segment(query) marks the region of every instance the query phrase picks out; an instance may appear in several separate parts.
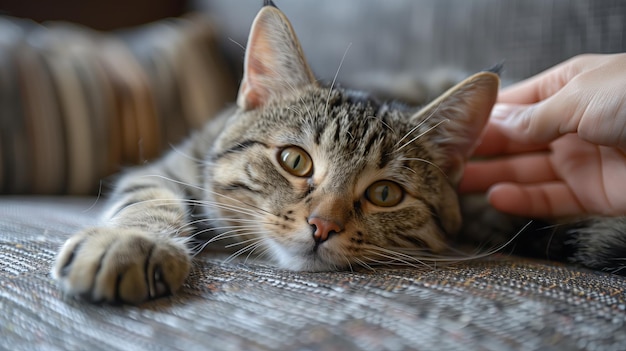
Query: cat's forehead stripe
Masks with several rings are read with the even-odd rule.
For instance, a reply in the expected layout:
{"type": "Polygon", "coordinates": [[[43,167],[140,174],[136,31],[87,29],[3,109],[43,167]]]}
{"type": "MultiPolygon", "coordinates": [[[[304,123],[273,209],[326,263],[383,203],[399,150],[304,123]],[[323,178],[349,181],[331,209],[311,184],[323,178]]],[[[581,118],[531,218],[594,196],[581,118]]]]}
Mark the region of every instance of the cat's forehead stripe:
{"type": "Polygon", "coordinates": [[[370,106],[381,115],[390,110],[395,110],[403,112],[407,112],[412,110],[412,108],[404,103],[396,100],[382,101],[377,98],[373,95],[367,92],[358,90],[341,88],[334,89],[338,91],[346,98],[346,102],[352,104],[361,104],[370,106]]]}
{"type": "Polygon", "coordinates": [[[311,124],[313,133],[312,140],[317,146],[323,145],[327,157],[342,165],[342,174],[348,173],[359,174],[370,165],[383,169],[390,163],[395,141],[392,130],[389,126],[394,124],[389,119],[389,109],[379,110],[381,106],[373,99],[367,98],[367,95],[352,91],[334,90],[328,106],[328,110],[323,113],[328,118],[312,117],[311,124]]]}

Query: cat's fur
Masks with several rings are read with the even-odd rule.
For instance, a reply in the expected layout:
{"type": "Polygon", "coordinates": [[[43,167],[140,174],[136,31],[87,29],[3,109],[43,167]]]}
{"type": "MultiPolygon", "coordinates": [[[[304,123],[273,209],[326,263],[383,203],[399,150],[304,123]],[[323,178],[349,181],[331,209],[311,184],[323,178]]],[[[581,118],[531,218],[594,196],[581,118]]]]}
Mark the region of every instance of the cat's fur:
{"type": "Polygon", "coordinates": [[[455,189],[466,161],[478,140],[497,96],[499,81],[496,73],[483,72],[466,79],[420,111],[395,103],[379,103],[363,93],[318,84],[310,70],[290,24],[283,14],[270,3],[261,10],[253,24],[246,53],[245,70],[236,108],[225,112],[159,161],[126,173],[118,182],[108,211],[101,226],[87,229],[71,237],[61,249],[52,273],[65,293],[92,301],[136,303],[171,293],[180,287],[190,271],[192,254],[191,239],[200,230],[216,242],[226,239],[239,240],[241,252],[267,254],[279,267],[298,270],[336,270],[385,263],[413,264],[434,258],[446,251],[449,242],[461,228],[461,215],[455,189]]]}

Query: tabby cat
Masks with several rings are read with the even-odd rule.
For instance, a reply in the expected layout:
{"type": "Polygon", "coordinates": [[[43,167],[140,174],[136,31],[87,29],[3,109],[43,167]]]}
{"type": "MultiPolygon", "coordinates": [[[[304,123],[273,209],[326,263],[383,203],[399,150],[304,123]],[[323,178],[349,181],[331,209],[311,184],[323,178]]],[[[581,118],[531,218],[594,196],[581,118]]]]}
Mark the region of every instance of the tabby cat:
{"type": "Polygon", "coordinates": [[[491,72],[482,72],[469,77],[419,111],[396,102],[380,103],[362,92],[320,85],[311,73],[288,19],[269,1],[254,20],[246,52],[244,72],[236,107],[211,120],[204,128],[157,162],[129,171],[120,178],[101,226],[86,229],[68,239],[60,251],[52,272],[65,293],[91,301],[137,303],[172,293],[181,286],[189,273],[196,239],[199,234],[209,235],[208,243],[229,239],[240,242],[240,252],[252,252],[271,257],[279,267],[296,270],[320,271],[349,269],[387,263],[410,264],[437,258],[449,248],[448,243],[461,229],[461,212],[455,189],[495,102],[499,85],[498,74],[491,72]]]}

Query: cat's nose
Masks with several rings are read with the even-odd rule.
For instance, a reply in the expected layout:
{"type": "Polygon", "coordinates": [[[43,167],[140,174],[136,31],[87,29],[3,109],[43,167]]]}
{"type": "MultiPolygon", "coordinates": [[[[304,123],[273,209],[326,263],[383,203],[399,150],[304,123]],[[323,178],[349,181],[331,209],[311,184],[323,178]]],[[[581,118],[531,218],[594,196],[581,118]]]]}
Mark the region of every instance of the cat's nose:
{"type": "Polygon", "coordinates": [[[342,225],[331,220],[327,220],[322,218],[316,217],[312,217],[308,219],[308,223],[313,227],[313,237],[316,242],[320,243],[325,241],[333,234],[340,233],[343,229],[342,225]]]}

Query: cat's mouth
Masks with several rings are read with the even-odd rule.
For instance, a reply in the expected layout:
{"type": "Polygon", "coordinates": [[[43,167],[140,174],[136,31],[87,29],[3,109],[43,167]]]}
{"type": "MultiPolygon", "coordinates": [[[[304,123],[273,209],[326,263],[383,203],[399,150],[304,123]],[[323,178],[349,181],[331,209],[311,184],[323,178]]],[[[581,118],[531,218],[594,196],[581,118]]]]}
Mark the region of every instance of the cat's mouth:
{"type": "Polygon", "coordinates": [[[313,248],[312,246],[311,253],[313,255],[318,255],[318,251],[322,249],[319,249],[323,246],[327,245],[326,241],[314,241],[313,248]]]}
{"type": "Polygon", "coordinates": [[[329,240],[324,242],[317,242],[313,241],[306,244],[302,243],[299,246],[291,245],[287,247],[276,243],[271,244],[270,248],[277,263],[281,268],[292,270],[305,271],[334,271],[342,269],[347,262],[340,263],[335,254],[333,249],[328,246],[333,242],[329,240]]]}

